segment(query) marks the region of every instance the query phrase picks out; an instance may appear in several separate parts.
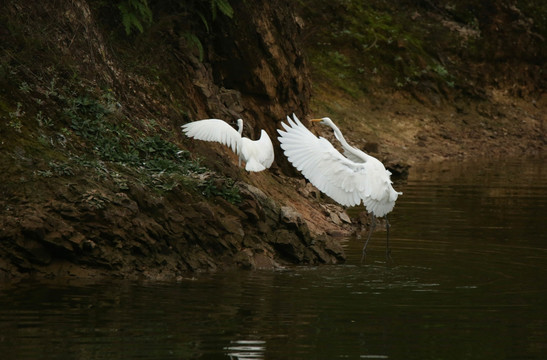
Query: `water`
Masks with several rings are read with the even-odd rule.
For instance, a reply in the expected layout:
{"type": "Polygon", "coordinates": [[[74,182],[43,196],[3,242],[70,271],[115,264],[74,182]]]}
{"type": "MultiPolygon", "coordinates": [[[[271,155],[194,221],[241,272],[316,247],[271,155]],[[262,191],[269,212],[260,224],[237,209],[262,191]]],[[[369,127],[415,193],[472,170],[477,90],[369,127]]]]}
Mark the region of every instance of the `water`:
{"type": "Polygon", "coordinates": [[[371,240],[365,267],[359,264],[362,239],[344,239],[349,261],[344,265],[294,268],[281,271],[233,272],[200,276],[196,279],[172,283],[100,282],[27,282],[0,287],[0,358],[6,359],[341,359],[547,359],[547,239],[545,224],[547,209],[547,166],[540,161],[514,163],[448,164],[413,169],[407,183],[396,187],[404,192],[390,217],[394,265],[385,266],[385,232],[377,231],[371,240]]]}

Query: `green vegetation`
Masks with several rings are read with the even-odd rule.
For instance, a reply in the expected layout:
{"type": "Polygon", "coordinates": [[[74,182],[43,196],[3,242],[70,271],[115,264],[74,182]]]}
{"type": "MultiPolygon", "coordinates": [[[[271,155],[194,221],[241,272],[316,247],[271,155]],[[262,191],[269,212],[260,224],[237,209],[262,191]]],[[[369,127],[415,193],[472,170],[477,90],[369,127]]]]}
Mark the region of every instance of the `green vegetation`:
{"type": "MultiPolygon", "coordinates": [[[[121,22],[125,31],[126,35],[131,35],[135,29],[140,33],[144,33],[145,29],[153,24],[153,12],[167,12],[184,17],[187,23],[187,30],[183,32],[183,37],[189,45],[194,47],[198,50],[200,61],[203,61],[204,55],[204,48],[199,36],[199,32],[200,25],[204,27],[206,34],[210,33],[210,24],[217,20],[219,13],[230,19],[234,17],[234,11],[228,0],[215,0],[191,2],[181,0],[177,1],[158,4],[154,3],[152,8],[147,0],[122,0],[118,2],[117,7],[121,15],[121,22]]],[[[110,4],[104,3],[100,3],[99,8],[111,6],[110,4]]]]}
{"type": "Polygon", "coordinates": [[[119,2],[117,6],[120,11],[124,28],[127,35],[130,35],[133,29],[137,29],[140,33],[144,33],[144,26],[151,24],[152,20],[152,12],[148,4],[148,0],[124,0],[119,2]]]}
{"type": "MultiPolygon", "coordinates": [[[[146,26],[150,26],[153,21],[153,12],[147,0],[120,0],[117,5],[121,15],[121,21],[127,35],[129,35],[136,29],[142,34],[146,26]]],[[[210,13],[210,17],[213,21],[217,19],[219,12],[229,18],[233,18],[234,11],[228,0],[209,0],[209,7],[202,4],[206,2],[191,2],[180,0],[174,3],[174,7],[184,13],[195,13],[209,32],[209,24],[206,13],[203,8],[207,8],[210,13]]],[[[103,3],[101,6],[107,5],[103,3]]]]}
{"type": "Polygon", "coordinates": [[[546,56],[545,47],[541,45],[547,37],[547,3],[537,0],[519,0],[510,5],[494,1],[479,2],[471,0],[424,2],[372,0],[365,2],[354,0],[299,0],[302,17],[307,20],[304,37],[315,83],[323,82],[333,85],[355,97],[360,97],[376,88],[389,89],[402,89],[413,93],[422,92],[447,93],[453,88],[462,89],[468,93],[476,94],[476,84],[484,74],[476,74],[477,78],[469,79],[469,64],[490,63],[492,72],[508,72],[504,64],[506,59],[519,59],[535,64],[540,64],[546,56]],[[511,46],[498,41],[501,35],[514,34],[511,46]],[[504,26],[495,25],[504,22],[504,26]]]}
{"type": "MultiPolygon", "coordinates": [[[[56,9],[46,6],[38,9],[39,13],[20,12],[0,15],[0,21],[11,35],[3,45],[6,50],[0,57],[0,132],[3,138],[1,145],[5,159],[19,165],[7,167],[15,180],[24,167],[32,176],[19,178],[41,182],[45,179],[70,178],[77,182],[81,177],[93,181],[114,183],[119,191],[128,190],[133,182],[161,193],[181,188],[210,197],[220,196],[233,203],[239,202],[239,191],[232,181],[207,169],[187,151],[181,149],[175,144],[180,135],[163,113],[150,112],[135,98],[121,100],[108,77],[108,68],[103,66],[101,54],[88,45],[92,38],[76,37],[65,44],[78,53],[72,57],[65,55],[57,42],[56,33],[63,25],[62,21],[44,29],[29,28],[29,24],[43,24],[28,19],[58,19],[56,9]]],[[[123,75],[139,79],[149,92],[165,91],[171,84],[161,84],[165,71],[150,58],[135,60],[135,45],[143,41],[152,41],[158,33],[175,25],[154,23],[155,14],[175,14],[167,19],[180,22],[179,34],[194,34],[195,42],[192,46],[201,47],[198,36],[209,31],[212,22],[223,16],[231,18],[234,12],[228,0],[157,2],[142,0],[120,0],[115,2],[89,1],[90,6],[109,34],[109,46],[117,47],[119,56],[132,63],[124,63],[130,70],[123,75]],[[130,40],[119,36],[123,26],[123,33],[134,35],[130,40]],[[147,33],[146,27],[158,26],[155,30],[147,33]]],[[[171,108],[185,119],[193,112],[176,94],[171,108]]],[[[170,91],[179,91],[178,86],[170,91]]]]}
{"type": "MultiPolygon", "coordinates": [[[[199,160],[192,160],[189,152],[179,149],[174,143],[164,140],[157,134],[150,136],[143,136],[138,130],[131,126],[128,118],[121,122],[106,118],[115,112],[116,103],[111,93],[107,91],[100,99],[95,99],[88,96],[69,99],[69,106],[63,110],[71,124],[71,129],[74,134],[85,140],[90,152],[96,156],[79,158],[80,163],[84,164],[87,159],[89,165],[96,159],[106,162],[110,162],[137,170],[141,175],[141,181],[147,185],[162,191],[169,191],[181,184],[194,187],[207,197],[220,196],[233,203],[239,202],[239,193],[233,182],[222,177],[211,175],[208,180],[198,181],[194,175],[209,171],[200,165],[199,160]],[[218,179],[223,179],[222,186],[218,188],[210,184],[218,184],[218,179]]],[[[117,181],[122,189],[127,186],[118,173],[117,181]]],[[[53,171],[59,175],[59,165],[53,171]]]]}
{"type": "Polygon", "coordinates": [[[313,32],[309,37],[308,50],[315,76],[319,80],[324,79],[355,97],[360,96],[368,91],[370,87],[380,84],[387,87],[402,88],[414,86],[427,79],[453,87],[454,79],[446,67],[441,64],[434,54],[429,53],[425,47],[424,38],[429,36],[429,30],[420,27],[420,23],[408,18],[395,17],[400,13],[391,10],[390,6],[380,1],[367,2],[344,0],[314,2],[314,6],[309,6],[307,1],[300,1],[305,6],[302,10],[308,19],[320,19],[319,23],[313,25],[313,32]]]}
{"type": "MultiPolygon", "coordinates": [[[[199,164],[200,160],[192,159],[191,154],[163,138],[169,133],[153,119],[133,121],[123,114],[112,90],[92,90],[79,84],[61,86],[58,78],[54,76],[45,86],[33,86],[23,82],[14,87],[27,98],[10,107],[7,103],[3,103],[10,111],[0,112],[8,127],[18,135],[4,140],[6,144],[12,140],[26,144],[25,153],[34,154],[35,161],[41,164],[32,174],[38,178],[72,177],[86,175],[100,179],[111,179],[121,192],[129,189],[129,183],[136,181],[160,192],[170,191],[179,186],[191,189],[207,197],[219,196],[234,204],[240,201],[239,191],[232,180],[215,174],[199,164]],[[140,127],[154,134],[148,135],[140,127]],[[20,138],[27,138],[23,143],[20,138]]],[[[93,196],[94,207],[101,208],[99,198],[93,196]]]]}
{"type": "Polygon", "coordinates": [[[241,202],[241,197],[239,192],[239,188],[235,186],[235,182],[231,179],[227,178],[220,179],[210,178],[202,183],[199,187],[201,190],[203,195],[207,197],[212,197],[219,196],[234,204],[237,204],[241,202]]]}

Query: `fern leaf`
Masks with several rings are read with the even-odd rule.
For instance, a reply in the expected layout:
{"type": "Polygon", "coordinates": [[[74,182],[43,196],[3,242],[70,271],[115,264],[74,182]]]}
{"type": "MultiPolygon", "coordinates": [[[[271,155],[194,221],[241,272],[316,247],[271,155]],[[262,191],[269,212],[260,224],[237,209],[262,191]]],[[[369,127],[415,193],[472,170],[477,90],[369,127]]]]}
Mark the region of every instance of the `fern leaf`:
{"type": "Polygon", "coordinates": [[[206,18],[205,17],[201,12],[197,12],[198,15],[204,25],[206,29],[206,32],[209,33],[210,31],[209,25],[206,18]]]}
{"type": "Polygon", "coordinates": [[[204,49],[202,44],[198,37],[196,35],[189,33],[185,33],[184,35],[188,43],[192,44],[193,45],[198,49],[199,55],[199,60],[203,62],[204,54],[204,49]]]}
{"type": "Polygon", "coordinates": [[[122,16],[122,23],[124,27],[126,34],[130,35],[134,27],[136,29],[141,33],[144,33],[144,28],[143,23],[148,24],[152,23],[152,12],[148,4],[147,0],[124,0],[119,2],[117,6],[122,16]]]}
{"type": "Polygon", "coordinates": [[[221,13],[230,18],[232,18],[234,13],[234,11],[228,0],[213,0],[216,4],[221,13]]]}

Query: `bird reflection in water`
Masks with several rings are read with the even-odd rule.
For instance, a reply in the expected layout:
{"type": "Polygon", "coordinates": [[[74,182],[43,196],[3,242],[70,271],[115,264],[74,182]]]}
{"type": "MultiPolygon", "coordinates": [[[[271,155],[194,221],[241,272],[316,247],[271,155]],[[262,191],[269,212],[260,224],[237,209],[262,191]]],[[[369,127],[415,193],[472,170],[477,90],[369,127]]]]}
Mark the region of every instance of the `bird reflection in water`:
{"type": "Polygon", "coordinates": [[[230,342],[230,345],[224,348],[226,351],[226,355],[231,359],[264,359],[265,346],[266,342],[262,340],[236,340],[230,342]]]}

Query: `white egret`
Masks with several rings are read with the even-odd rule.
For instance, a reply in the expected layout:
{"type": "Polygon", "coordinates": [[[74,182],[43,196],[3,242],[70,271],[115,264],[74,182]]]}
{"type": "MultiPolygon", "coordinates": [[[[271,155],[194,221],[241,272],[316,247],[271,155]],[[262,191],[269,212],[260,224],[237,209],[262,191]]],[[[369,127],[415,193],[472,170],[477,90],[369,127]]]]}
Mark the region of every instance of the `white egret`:
{"type": "Polygon", "coordinates": [[[243,119],[237,119],[238,131],[223,120],[215,119],[205,119],[185,124],[181,126],[183,131],[187,136],[200,140],[218,142],[230,147],[239,157],[239,167],[242,160],[246,162],[245,170],[256,172],[264,170],[272,165],[274,158],[274,152],[271,140],[267,133],[262,128],[259,140],[252,140],[246,137],[242,137],[243,127],[243,119]]]}
{"type": "Polygon", "coordinates": [[[342,205],[347,206],[359,205],[362,201],[368,212],[372,214],[372,226],[362,249],[362,262],[365,258],[367,245],[375,226],[375,218],[385,216],[387,236],[386,245],[386,257],[390,260],[389,233],[389,222],[386,215],[394,208],[395,202],[402,193],[394,190],[390,177],[390,173],[379,160],[348,144],[338,127],[327,117],[311,120],[332,127],[335,136],[343,148],[345,156],[340,153],[329,141],[322,137],[317,137],[306,128],[293,113],[293,119],[287,116],[288,125],[282,122],[283,130],[278,129],[281,147],[290,162],[315,186],[320,190],[342,205]]]}

